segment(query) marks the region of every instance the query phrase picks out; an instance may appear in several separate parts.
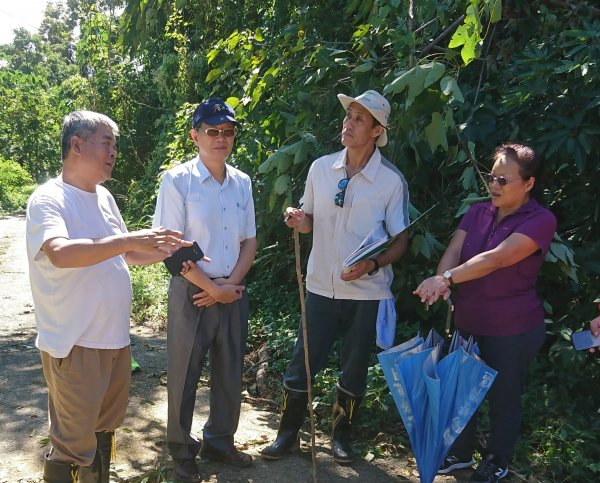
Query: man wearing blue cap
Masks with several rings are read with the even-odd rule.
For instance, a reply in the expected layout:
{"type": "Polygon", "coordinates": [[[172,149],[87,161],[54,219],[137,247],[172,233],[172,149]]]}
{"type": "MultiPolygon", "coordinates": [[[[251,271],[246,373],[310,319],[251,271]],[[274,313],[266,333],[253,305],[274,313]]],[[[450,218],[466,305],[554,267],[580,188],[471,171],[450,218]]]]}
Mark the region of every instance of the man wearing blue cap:
{"type": "Polygon", "coordinates": [[[256,253],[255,218],[250,177],[225,162],[232,150],[239,123],[232,108],[220,98],[211,98],[201,103],[194,112],[190,134],[198,150],[198,156],[167,171],[160,186],[153,226],[178,227],[189,240],[195,240],[212,261],[200,267],[194,263],[186,274],[171,277],[168,304],[168,410],[167,443],[174,462],[174,476],[182,481],[200,481],[195,458],[201,450],[202,460],[217,461],[236,466],[246,466],[252,463],[251,456],[237,450],[233,444],[240,414],[243,359],[247,334],[248,299],[243,287],[244,279],[253,262],[256,253]],[[205,357],[208,352],[210,369],[210,414],[204,426],[202,443],[191,434],[191,430],[197,387],[205,357]]]}

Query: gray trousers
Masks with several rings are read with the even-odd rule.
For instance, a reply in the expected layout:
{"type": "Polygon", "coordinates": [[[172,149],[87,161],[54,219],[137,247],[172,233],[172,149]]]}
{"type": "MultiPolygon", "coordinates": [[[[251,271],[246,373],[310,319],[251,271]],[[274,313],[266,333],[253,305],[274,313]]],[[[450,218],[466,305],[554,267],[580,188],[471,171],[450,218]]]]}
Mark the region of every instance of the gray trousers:
{"type": "Polygon", "coordinates": [[[169,290],[167,343],[168,355],[168,409],[167,442],[170,453],[175,460],[194,459],[202,445],[191,433],[191,429],[196,398],[196,391],[207,352],[209,357],[210,377],[210,413],[203,430],[203,445],[221,451],[228,451],[234,448],[234,435],[237,429],[240,414],[243,361],[248,327],[248,299],[245,291],[240,300],[229,304],[215,304],[209,307],[198,307],[194,305],[192,296],[199,292],[198,288],[179,275],[171,279],[169,290]]]}

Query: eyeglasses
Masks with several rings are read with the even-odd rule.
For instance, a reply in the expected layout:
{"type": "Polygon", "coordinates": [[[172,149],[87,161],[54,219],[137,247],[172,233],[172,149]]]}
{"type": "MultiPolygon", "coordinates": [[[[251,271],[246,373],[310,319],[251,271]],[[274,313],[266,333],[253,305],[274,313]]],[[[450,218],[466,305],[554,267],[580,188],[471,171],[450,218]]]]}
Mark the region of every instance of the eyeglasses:
{"type": "Polygon", "coordinates": [[[223,129],[211,128],[198,129],[198,131],[202,131],[210,137],[216,137],[220,136],[227,137],[234,137],[237,131],[235,127],[233,128],[227,128],[223,129]]]}
{"type": "Polygon", "coordinates": [[[338,187],[341,191],[336,194],[334,200],[335,205],[341,208],[344,206],[344,202],[346,189],[348,185],[350,178],[344,178],[338,182],[338,187]]]}
{"type": "Polygon", "coordinates": [[[485,179],[486,183],[490,185],[496,182],[501,186],[504,186],[515,180],[510,180],[503,176],[495,176],[490,173],[485,173],[487,174],[483,174],[483,178],[485,179]]]}

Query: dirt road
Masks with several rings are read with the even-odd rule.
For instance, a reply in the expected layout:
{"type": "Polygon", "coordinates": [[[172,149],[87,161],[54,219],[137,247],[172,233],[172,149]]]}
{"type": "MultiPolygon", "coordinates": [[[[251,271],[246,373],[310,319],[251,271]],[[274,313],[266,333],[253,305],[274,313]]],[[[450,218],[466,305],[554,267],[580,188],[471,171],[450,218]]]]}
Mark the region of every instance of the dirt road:
{"type": "MultiPolygon", "coordinates": [[[[28,279],[24,237],[25,221],[23,216],[0,217],[0,483],[25,483],[41,481],[43,455],[48,449],[47,394],[38,351],[35,347],[35,319],[28,279]]],[[[165,445],[167,408],[166,387],[166,336],[146,327],[132,327],[133,354],[143,369],[133,375],[128,415],[123,425],[117,432],[117,455],[110,481],[125,482],[141,482],[144,475],[162,476],[162,481],[173,481],[170,476],[171,464],[165,445]]],[[[236,443],[255,457],[254,467],[239,471],[220,464],[201,464],[203,480],[214,482],[295,482],[312,481],[312,464],[306,434],[302,452],[276,462],[263,461],[258,455],[262,447],[275,436],[278,418],[272,408],[244,402],[236,443]]],[[[379,457],[371,462],[360,460],[350,467],[337,465],[329,456],[327,435],[319,434],[317,440],[318,481],[323,482],[360,481],[370,482],[418,481],[413,461],[379,457]]],[[[208,410],[208,387],[201,387],[198,394],[194,431],[199,435],[208,410]]],[[[439,478],[435,481],[455,481],[454,478],[439,478]]]]}

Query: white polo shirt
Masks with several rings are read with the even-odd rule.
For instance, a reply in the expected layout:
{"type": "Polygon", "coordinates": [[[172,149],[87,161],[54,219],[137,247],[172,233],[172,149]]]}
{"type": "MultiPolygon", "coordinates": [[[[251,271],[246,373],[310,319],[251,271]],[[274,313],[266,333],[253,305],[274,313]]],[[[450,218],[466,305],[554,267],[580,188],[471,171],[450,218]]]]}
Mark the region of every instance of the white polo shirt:
{"type": "Polygon", "coordinates": [[[153,222],[153,227],[161,226],[167,229],[183,231],[185,240],[195,240],[206,255],[212,259],[212,263],[202,263],[202,270],[211,278],[226,277],[230,275],[238,261],[241,241],[256,236],[254,205],[252,195],[251,181],[248,175],[229,165],[226,165],[226,175],[223,185],[217,182],[197,155],[191,160],[175,167],[166,172],[160,186],[153,222]]]}
{"type": "Polygon", "coordinates": [[[335,205],[334,198],[339,191],[338,184],[346,175],[346,149],[317,159],[309,170],[304,194],[301,200],[305,212],[313,215],[313,244],[308,263],[306,284],[309,291],[329,298],[361,300],[380,300],[392,297],[390,288],[393,277],[393,271],[390,265],[383,267],[373,276],[365,275],[354,281],[345,282],[340,278],[345,258],[358,247],[371,230],[384,223],[389,235],[396,235],[409,225],[408,204],[408,186],[402,173],[382,156],[377,147],[364,169],[351,178],[346,189],[344,204],[342,208],[335,205]]]}

